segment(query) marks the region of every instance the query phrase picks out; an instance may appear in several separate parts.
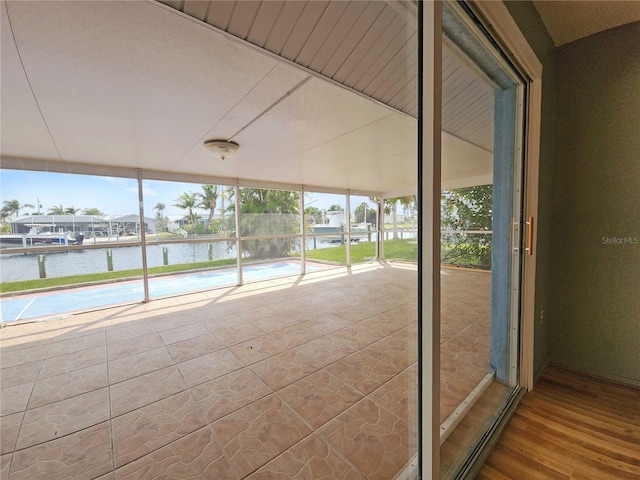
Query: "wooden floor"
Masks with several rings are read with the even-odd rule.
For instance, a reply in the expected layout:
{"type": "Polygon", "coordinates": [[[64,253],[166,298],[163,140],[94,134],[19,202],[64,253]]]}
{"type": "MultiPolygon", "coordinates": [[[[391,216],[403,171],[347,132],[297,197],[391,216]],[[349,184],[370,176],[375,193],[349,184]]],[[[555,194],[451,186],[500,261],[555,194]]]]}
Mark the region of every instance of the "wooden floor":
{"type": "Polygon", "coordinates": [[[544,373],[533,390],[525,395],[498,443],[491,453],[476,480],[529,479],[580,479],[597,480],[640,479],[640,389],[624,386],[559,368],[551,365],[544,373]]]}

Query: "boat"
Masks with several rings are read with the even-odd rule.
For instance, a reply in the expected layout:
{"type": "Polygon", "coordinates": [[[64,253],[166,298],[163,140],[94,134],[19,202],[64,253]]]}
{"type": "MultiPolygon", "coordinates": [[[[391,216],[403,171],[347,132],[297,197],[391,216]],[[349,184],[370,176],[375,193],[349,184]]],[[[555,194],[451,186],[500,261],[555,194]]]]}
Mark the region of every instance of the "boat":
{"type": "Polygon", "coordinates": [[[84,234],[76,232],[54,232],[44,228],[50,225],[35,225],[27,225],[31,228],[27,234],[10,234],[0,235],[0,246],[7,247],[25,248],[30,246],[55,245],[82,245],[84,238],[84,234]]]}
{"type": "MultiPolygon", "coordinates": [[[[341,243],[347,240],[347,230],[344,221],[344,213],[340,212],[328,212],[329,223],[325,224],[312,224],[311,229],[312,235],[317,235],[317,239],[324,242],[335,243],[341,243]]],[[[357,242],[364,238],[367,238],[370,233],[370,224],[364,223],[359,224],[351,224],[350,235],[352,242],[357,242]]]]}

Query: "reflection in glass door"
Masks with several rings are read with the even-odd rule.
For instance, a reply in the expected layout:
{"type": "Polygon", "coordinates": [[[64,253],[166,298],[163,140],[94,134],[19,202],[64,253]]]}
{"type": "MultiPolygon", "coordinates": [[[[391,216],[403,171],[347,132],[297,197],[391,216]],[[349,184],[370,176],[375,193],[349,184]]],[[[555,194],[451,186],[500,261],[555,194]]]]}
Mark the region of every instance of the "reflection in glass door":
{"type": "Polygon", "coordinates": [[[446,4],[443,8],[443,57],[441,243],[441,478],[455,478],[462,472],[485,435],[519,387],[519,345],[521,225],[523,163],[522,157],[524,81],[487,36],[472,13],[459,4],[446,4]]]}

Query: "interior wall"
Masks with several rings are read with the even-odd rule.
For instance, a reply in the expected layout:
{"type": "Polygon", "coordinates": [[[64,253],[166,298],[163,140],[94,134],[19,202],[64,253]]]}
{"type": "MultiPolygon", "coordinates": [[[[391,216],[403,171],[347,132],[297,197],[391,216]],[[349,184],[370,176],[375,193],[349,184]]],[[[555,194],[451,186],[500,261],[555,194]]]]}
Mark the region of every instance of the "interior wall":
{"type": "Polygon", "coordinates": [[[638,354],[640,343],[640,133],[640,21],[579,40],[554,50],[557,73],[556,138],[549,280],[549,313],[544,321],[552,323],[552,358],[554,362],[579,370],[634,384],[640,385],[640,364],[638,354]]]}
{"type": "Polygon", "coordinates": [[[535,309],[536,313],[534,355],[534,376],[538,376],[550,358],[551,350],[550,318],[548,310],[549,300],[550,250],[552,246],[551,224],[552,212],[552,196],[554,151],[555,105],[556,75],[553,54],[553,42],[532,3],[528,1],[508,1],[504,3],[543,66],[541,118],[541,139],[539,163],[539,192],[536,247],[537,249],[535,309]]]}

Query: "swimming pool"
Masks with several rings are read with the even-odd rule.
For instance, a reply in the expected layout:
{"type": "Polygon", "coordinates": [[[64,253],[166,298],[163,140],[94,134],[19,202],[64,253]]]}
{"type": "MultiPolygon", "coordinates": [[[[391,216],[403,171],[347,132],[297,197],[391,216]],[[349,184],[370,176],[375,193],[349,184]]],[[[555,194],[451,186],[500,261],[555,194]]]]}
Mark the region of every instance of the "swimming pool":
{"type": "MultiPolygon", "coordinates": [[[[50,292],[27,294],[0,300],[1,322],[12,322],[45,317],[127,303],[142,302],[145,290],[141,279],[94,286],[82,286],[50,292]]],[[[237,268],[233,267],[211,271],[186,273],[177,275],[149,278],[149,297],[154,298],[183,294],[237,284],[237,268]]],[[[265,263],[243,266],[243,278],[245,282],[252,282],[275,278],[300,274],[300,263],[296,261],[282,261],[271,263],[265,263]]],[[[318,271],[327,267],[323,265],[306,262],[306,272],[318,271]]]]}

